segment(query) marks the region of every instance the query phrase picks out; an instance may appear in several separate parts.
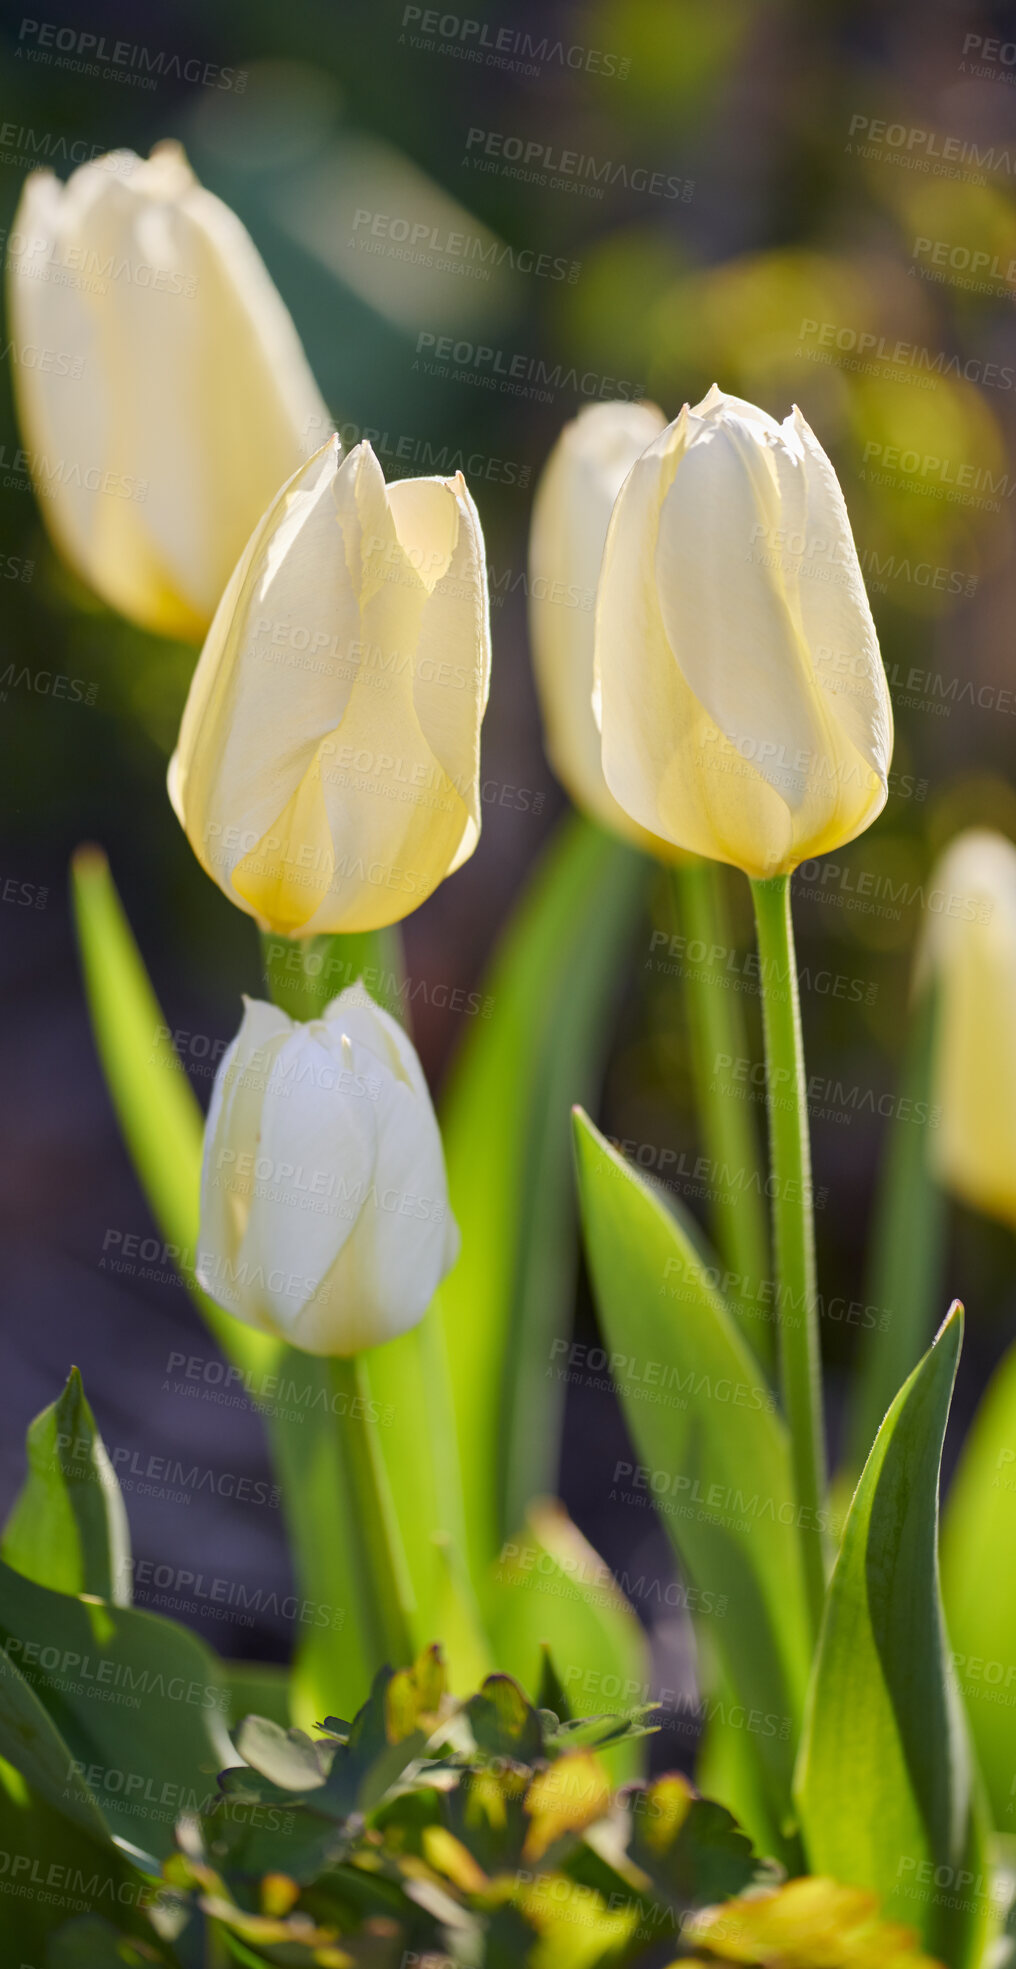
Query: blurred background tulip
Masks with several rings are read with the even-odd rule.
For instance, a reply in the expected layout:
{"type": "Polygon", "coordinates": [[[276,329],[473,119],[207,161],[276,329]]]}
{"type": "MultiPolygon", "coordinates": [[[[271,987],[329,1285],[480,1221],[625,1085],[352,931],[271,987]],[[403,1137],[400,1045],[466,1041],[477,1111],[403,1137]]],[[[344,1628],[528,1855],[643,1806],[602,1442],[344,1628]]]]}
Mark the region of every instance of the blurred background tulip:
{"type": "Polygon", "coordinates": [[[604,556],[597,603],[596,666],[605,776],[613,794],[636,821],[687,850],[729,862],[755,877],[775,876],[850,840],[870,824],[886,802],[893,713],[844,501],[831,463],[797,410],[780,425],[767,413],[714,387],[694,410],[685,409],[639,458],[615,505],[604,556]]]}
{"type": "Polygon", "coordinates": [[[937,1125],[928,1132],[932,1167],[942,1185],[971,1207],[1016,1228],[1016,845],[996,831],[977,828],[957,836],[941,858],[930,881],[932,901],[923,954],[923,970],[937,992],[931,1086],[937,1125]]]}
{"type": "Polygon", "coordinates": [[[271,1004],[247,999],[240,1031],[219,1067],[208,1117],[202,1178],[199,1280],[211,1296],[239,1319],[313,1354],[346,1356],[389,1340],[417,1324],[458,1252],[458,1232],[448,1204],[441,1137],[419,1060],[404,1030],[357,986],[333,1000],[322,1019],[297,1024],[271,1004]]]}
{"type": "Polygon", "coordinates": [[[18,208],[7,269],[11,329],[23,345],[75,354],[56,363],[17,367],[18,407],[24,446],[54,542],[80,576],[107,603],[143,627],[167,635],[200,642],[247,538],[281,482],[322,441],[330,422],[289,314],[241,220],[195,178],[179,143],[163,142],[144,161],[126,149],[87,162],[64,184],[48,171],[29,176],[18,208]]]}
{"type": "Polygon", "coordinates": [[[490,648],[483,540],[475,507],[462,478],[405,480],[386,487],[380,466],[366,442],[342,461],[334,438],[277,495],[231,578],[195,673],[170,771],[170,797],[198,858],[228,896],[267,929],[293,935],[374,929],[398,921],[418,906],[474,849],[480,833],[480,728],[489,688],[490,648]]]}
{"type": "Polygon", "coordinates": [[[665,426],[664,414],[652,404],[615,402],[587,406],[561,432],[546,463],[534,500],[529,543],[529,627],[546,749],[555,772],[579,810],[650,854],[673,860],[673,845],[639,827],[615,800],[602,774],[600,733],[593,714],[595,600],[604,545],[614,501],[638,456],[665,426]]]}

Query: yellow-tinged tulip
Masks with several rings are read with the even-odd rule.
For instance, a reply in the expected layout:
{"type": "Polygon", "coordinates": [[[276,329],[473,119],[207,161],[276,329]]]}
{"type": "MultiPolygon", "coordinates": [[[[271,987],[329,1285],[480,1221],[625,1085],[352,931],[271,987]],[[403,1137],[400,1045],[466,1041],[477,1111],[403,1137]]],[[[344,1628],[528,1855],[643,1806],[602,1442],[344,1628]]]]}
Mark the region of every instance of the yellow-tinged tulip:
{"type": "Polygon", "coordinates": [[[891,704],[843,496],[831,464],[797,409],[780,425],[763,410],[714,388],[694,410],[685,409],[638,458],[615,503],[602,564],[596,614],[596,711],[601,727],[604,776],[615,798],[640,825],[687,850],[734,864],[755,878],[776,876],[853,838],[872,822],[886,801],[892,742],[891,704]]]}
{"type": "Polygon", "coordinates": [[[329,428],[329,419],[290,317],[246,230],[231,210],[197,182],[178,143],[166,142],[145,161],[126,150],[97,158],[60,183],[48,170],[29,176],[10,234],[8,290],[19,417],[43,512],[59,550],[103,600],[149,630],[199,642],[204,635],[237,559],[269,500],[329,428]]]}
{"type": "Polygon", "coordinates": [[[356,985],[331,1002],[321,1018],[302,1025],[268,1003],[246,1000],[241,1029],[218,1068],[206,1127],[197,1277],[210,1296],[241,1320],[315,1354],[347,1356],[392,1338],[417,1324],[458,1253],[459,1234],[448,1204],[442,1141],[419,1060],[406,1033],[356,985]]]}
{"type": "Polygon", "coordinates": [[[611,510],[624,481],[639,455],[665,427],[664,414],[653,404],[612,402],[587,406],[563,428],[549,456],[535,496],[529,542],[529,613],[530,635],[547,752],[555,772],[578,808],[602,825],[653,854],[673,860],[673,846],[647,833],[620,807],[605,782],[601,761],[601,742],[592,707],[594,660],[594,603],[611,510]]]}
{"type": "Polygon", "coordinates": [[[991,830],[973,829],[958,836],[942,857],[929,886],[929,923],[922,954],[922,970],[936,985],[934,1059],[932,1093],[938,1125],[928,1131],[932,1164],[942,1184],[975,1208],[1016,1226],[1016,845],[991,830]]]}
{"type": "Polygon", "coordinates": [[[361,443],[343,461],[333,438],[283,487],[261,521],[229,582],[194,674],[169,777],[170,797],[198,858],[227,895],[266,929],[292,935],[370,930],[403,919],[473,852],[480,833],[480,730],[489,687],[490,645],[484,546],[478,515],[462,477],[400,480],[388,486],[368,443],[361,443]]]}

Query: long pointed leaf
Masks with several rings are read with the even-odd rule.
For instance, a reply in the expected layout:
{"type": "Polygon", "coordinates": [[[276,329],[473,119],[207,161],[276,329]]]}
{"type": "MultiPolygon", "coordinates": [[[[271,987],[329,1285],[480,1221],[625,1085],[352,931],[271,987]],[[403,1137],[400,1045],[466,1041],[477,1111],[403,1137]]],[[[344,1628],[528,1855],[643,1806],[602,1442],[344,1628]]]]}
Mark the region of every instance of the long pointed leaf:
{"type": "Polygon", "coordinates": [[[30,1423],[26,1443],[28,1473],[4,1526],[0,1555],[13,1569],[39,1584],[67,1593],[91,1593],[119,1604],[131,1604],[130,1537],[122,1495],[83,1389],[79,1370],[73,1366],[62,1394],[30,1423]]]}
{"type": "MultiPolygon", "coordinates": [[[[893,1398],[927,1347],[938,1301],[948,1218],[947,1203],[933,1175],[928,1149],[928,1124],[916,1121],[892,1124],[885,1152],[885,1172],[879,1184],[867,1302],[876,1309],[876,1324],[863,1335],[859,1373],[852,1398],[848,1437],[848,1476],[853,1486],[893,1398]]],[[[931,1097],[936,992],[928,985],[914,1009],[904,1060],[900,1094],[909,1100],[914,1115],[927,1110],[931,1097]]]]}
{"type": "Polygon", "coordinates": [[[574,1287],[575,1241],[570,1205],[568,1106],[595,1092],[607,1008],[652,866],[641,856],[575,816],[556,835],[494,961],[486,986],[492,1016],[477,1020],[456,1070],[442,1116],[451,1198],[462,1235],[462,1252],[441,1296],[463,1473],[470,1559],[477,1583],[533,1495],[556,1488],[561,1388],[546,1372],[552,1338],[563,1333],[574,1287]]]}
{"type": "Polygon", "coordinates": [[[811,1870],[882,1894],[885,1914],[917,1925],[928,1948],[955,1968],[980,1961],[988,1925],[987,1866],[975,1801],[975,1785],[958,1690],[948,1657],[939,1591],[937,1548],[937,1497],[942,1446],[962,1338],[962,1308],[956,1302],[929,1351],[900,1390],[879,1432],[852,1501],[828,1593],[811,1689],[797,1784],[803,1834],[811,1870]]]}
{"type": "MultiPolygon", "coordinates": [[[[72,865],[72,888],[82,965],[96,1043],[124,1137],[153,1212],[168,1242],[175,1246],[184,1265],[193,1265],[198,1239],[203,1117],[172,1043],[171,1032],[155,996],[101,850],[91,847],[78,850],[72,865]]],[[[275,1343],[230,1317],[192,1283],[192,1295],[224,1352],[247,1371],[265,1373],[279,1351],[275,1343]]]]}
{"type": "Polygon", "coordinates": [[[604,1336],[615,1361],[615,1380],[642,1467],[615,1477],[619,1492],[636,1503],[655,1501],[679,1559],[695,1585],[726,1601],[725,1615],[710,1622],[710,1635],[737,1700],[761,1719],[750,1746],[777,1825],[786,1812],[808,1671],[805,1612],[787,1433],[754,1356],[725,1304],[708,1282],[698,1253],[661,1200],[580,1112],[574,1130],[585,1242],[604,1336]]]}
{"type": "Polygon", "coordinates": [[[996,1369],[970,1427],[944,1512],[942,1546],[943,1593],[954,1664],[965,1696],[970,1725],[999,1831],[1012,1832],[1016,1762],[1016,1418],[1016,1346],[1012,1346],[996,1369]]]}
{"type": "MultiPolygon", "coordinates": [[[[173,1848],[173,1826],[177,1815],[215,1792],[215,1775],[231,1757],[228,1723],[228,1693],[215,1655],[187,1629],[160,1616],[88,1598],[55,1593],[0,1565],[0,1654],[6,1671],[17,1671],[58,1736],[54,1745],[50,1731],[28,1733],[15,1721],[22,1742],[0,1750],[40,1794],[58,1805],[55,1758],[68,1801],[81,1780],[95,1797],[109,1833],[162,1858],[173,1848]],[[153,1772],[159,1785],[153,1802],[153,1772]]],[[[90,1830],[90,1815],[74,1806],[76,1820],[90,1830]]],[[[20,1715],[27,1708],[19,1691],[20,1715]]]]}

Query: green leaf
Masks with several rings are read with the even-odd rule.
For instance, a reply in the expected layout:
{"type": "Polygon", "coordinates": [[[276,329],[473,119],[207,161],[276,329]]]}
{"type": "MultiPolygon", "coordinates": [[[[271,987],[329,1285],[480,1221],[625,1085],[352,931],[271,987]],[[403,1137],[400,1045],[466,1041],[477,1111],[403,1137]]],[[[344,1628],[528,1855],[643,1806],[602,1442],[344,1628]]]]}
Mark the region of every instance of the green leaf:
{"type": "Polygon", "coordinates": [[[462,1253],[440,1293],[465,1491],[469,1560],[478,1589],[485,1569],[533,1496],[556,1488],[562,1385],[547,1372],[552,1340],[568,1332],[574,1281],[575,1241],[571,1209],[567,1112],[571,1103],[595,1095],[611,998],[652,864],[581,819],[571,818],[553,839],[506,935],[484,987],[492,1016],[478,1016],[457,1064],[442,1116],[451,1201],[462,1235],[462,1253]]]}
{"type": "Polygon", "coordinates": [[[293,1792],[302,1792],[322,1786],[327,1774],[327,1764],[320,1754],[322,1747],[302,1731],[283,1728],[271,1720],[255,1715],[247,1715],[235,1733],[237,1752],[251,1768],[268,1778],[272,1784],[293,1792]]]}
{"type": "Polygon", "coordinates": [[[742,1891],[753,1879],[758,1869],[750,1843],[724,1806],[697,1796],[684,1776],[671,1773],[631,1796],[632,1828],[628,1856],[645,1874],[670,1907],[682,1911],[714,1904],[742,1891]]]}
{"type": "MultiPolygon", "coordinates": [[[[866,1300],[875,1310],[876,1324],[862,1335],[858,1375],[852,1392],[846,1473],[852,1489],[891,1402],[928,1345],[938,1301],[948,1220],[947,1203],[933,1175],[928,1150],[928,1123],[899,1122],[888,1129],[883,1171],[876,1188],[877,1204],[866,1300]]],[[[926,985],[912,1011],[901,1079],[901,1097],[910,1101],[915,1115],[931,1103],[936,990],[926,985]]]]}
{"type": "Polygon", "coordinates": [[[541,1663],[540,1676],[535,1699],[538,1708],[551,1711],[562,1724],[572,1720],[573,1712],[555,1666],[549,1646],[545,1643],[541,1650],[541,1663]]]}
{"type": "Polygon", "coordinates": [[[995,1370],[971,1424],[946,1503],[942,1539],[943,1596],[954,1664],[964,1693],[971,1730],[999,1832],[1012,1833],[1016,1826],[1016,1623],[1016,1367],[1016,1346],[1011,1346],[995,1370]]]}
{"type": "Polygon", "coordinates": [[[468,1700],[466,1710],[477,1748],[490,1757],[522,1763],[534,1763],[541,1755],[544,1743],[539,1717],[517,1683],[507,1674],[496,1674],[487,1678],[480,1691],[468,1700]]]}
{"type": "Polygon", "coordinates": [[[0,1850],[3,1873],[2,1913],[3,1961],[12,1965],[47,1965],[60,1959],[55,1950],[54,1930],[64,1933],[69,1907],[115,1910],[125,1928],[147,1930],[147,1919],[142,1909],[159,1894],[159,1882],[138,1872],[127,1858],[113,1847],[95,1809],[99,1829],[90,1836],[67,1815],[65,1804],[57,1810],[28,1788],[14,1768],[0,1760],[0,1850]],[[41,1891],[18,1891],[35,1886],[41,1891]]]}
{"type": "Polygon", "coordinates": [[[439,1294],[418,1327],[361,1357],[361,1370],[376,1407],[378,1442],[400,1531],[415,1602],[411,1623],[417,1649],[439,1640],[447,1655],[453,1686],[463,1689],[474,1685],[478,1675],[494,1665],[465,1558],[466,1534],[462,1484],[439,1294]]]}
{"type": "Polygon", "coordinates": [[[976,1883],[988,1877],[962,1708],[947,1651],[938,1582],[937,1505],[941,1452],[962,1338],[962,1308],[955,1303],[928,1353],[905,1382],[883,1423],[854,1494],[828,1593],[809,1699],[796,1791],[811,1870],[884,1895],[884,1913],[917,1926],[928,1947],[955,1968],[981,1961],[990,1903],[976,1883]]]}
{"type": "Polygon", "coordinates": [[[123,1499],[84,1392],[78,1368],[73,1367],[61,1396],[30,1423],[26,1441],[28,1474],[9,1514],[0,1544],[0,1558],[25,1577],[62,1593],[91,1593],[124,1606],[131,1603],[131,1577],[129,1529],[123,1499]]]}
{"type": "Polygon", "coordinates": [[[86,1916],[68,1922],[50,1942],[46,1959],[46,1969],[154,1969],[154,1965],[166,1965],[171,1959],[153,1942],[126,1937],[102,1917],[86,1916]]]}
{"type": "Polygon", "coordinates": [[[173,1824],[180,1811],[197,1808],[215,1787],[215,1774],[232,1759],[226,1726],[229,1696],[213,1653],[187,1630],[157,1615],[54,1592],[0,1564],[0,1632],[6,1729],[0,1736],[0,1751],[41,1795],[92,1830],[95,1818],[81,1799],[81,1787],[96,1800],[107,1831],[137,1849],[163,1857],[173,1849],[173,1824]]]}
{"type": "Polygon", "coordinates": [[[709,1637],[740,1706],[763,1719],[757,1731],[745,1729],[777,1829],[787,1810],[809,1664],[794,1493],[786,1431],[757,1362],[726,1305],[708,1281],[700,1257],[680,1225],[651,1188],[613,1151],[584,1114],[576,1115],[577,1169],[587,1252],[606,1345],[616,1357],[615,1378],[640,1465],[617,1470],[617,1495],[634,1506],[655,1504],[685,1572],[718,1611],[708,1622],[709,1637]]]}
{"type": "Polygon", "coordinates": [[[265,1373],[280,1352],[276,1343],[225,1313],[192,1282],[199,1227],[199,1196],[204,1120],[173,1045],[170,1029],[154,994],[111,877],[106,859],[97,847],[78,850],[72,864],[72,891],[84,978],[97,1048],[128,1149],[154,1214],[198,1306],[226,1355],[246,1370],[265,1373]]]}
{"type": "MultiPolygon", "coordinates": [[[[41,1696],[16,1665],[7,1641],[0,1651],[0,1757],[8,1763],[38,1797],[79,1828],[105,1844],[109,1840],[107,1825],[92,1790],[75,1766],[75,1758],[57,1722],[51,1716],[41,1696]]],[[[49,1641],[48,1629],[44,1640],[36,1640],[37,1649],[49,1641]]]]}
{"type": "Polygon", "coordinates": [[[365,1697],[377,1662],[372,1660],[368,1624],[359,1598],[356,1523],[339,1430],[342,1426],[341,1398],[335,1394],[329,1360],[283,1349],[279,1364],[279,1398],[268,1425],[274,1466],[280,1485],[290,1547],[302,1597],[314,1606],[316,1617],[302,1624],[292,1672],[291,1695],[293,1722],[307,1729],[330,1707],[339,1706],[351,1713],[365,1697]]]}
{"type": "MultiPolygon", "coordinates": [[[[566,1701],[575,1717],[628,1711],[650,1700],[650,1665],[647,1639],[637,1617],[613,1579],[608,1567],[577,1529],[560,1503],[544,1500],[532,1506],[520,1531],[505,1543],[492,1572],[484,1603],[497,1663],[535,1695],[543,1686],[546,1645],[551,1646],[561,1670],[566,1701]]],[[[637,1777],[643,1768],[642,1744],[630,1738],[610,1751],[610,1770],[618,1783],[637,1777]]]]}

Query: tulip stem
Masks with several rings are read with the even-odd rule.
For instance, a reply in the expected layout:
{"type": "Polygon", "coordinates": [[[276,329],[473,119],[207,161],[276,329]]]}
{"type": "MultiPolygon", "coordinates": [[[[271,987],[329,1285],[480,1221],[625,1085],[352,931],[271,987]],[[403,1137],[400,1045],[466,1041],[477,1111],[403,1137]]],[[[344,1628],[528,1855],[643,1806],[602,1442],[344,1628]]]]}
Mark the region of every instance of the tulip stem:
{"type": "Polygon", "coordinates": [[[399,1669],[414,1661],[413,1618],[416,1610],[409,1568],[375,1421],[367,1361],[362,1354],[349,1359],[334,1357],[330,1362],[334,1392],[341,1398],[338,1404],[338,1428],[349,1490],[357,1521],[360,1588],[376,1629],[376,1659],[399,1669]]]}
{"type": "Polygon", "coordinates": [[[771,1360],[768,1329],[757,1318],[763,1282],[769,1279],[768,1236],[761,1192],[751,1184],[758,1171],[758,1147],[752,1114],[729,1076],[733,1063],[748,1056],[744,1022],[733,981],[724,976],[725,956],[732,948],[722,866],[696,857],[673,867],[673,883],[679,926],[686,942],[685,997],[692,1042],[690,1051],[697,1112],[712,1173],[714,1235],[722,1261],[734,1274],[733,1303],[740,1312],[753,1348],[767,1367],[771,1360]],[[703,951],[701,960],[690,955],[699,945],[703,951]]]}
{"type": "Polygon", "coordinates": [[[751,882],[759,949],[766,1060],[767,1095],[781,1383],[789,1432],[807,1605],[816,1638],[825,1592],[825,1574],[820,1511],[826,1485],[810,1152],[803,1045],[791,911],[789,874],[751,882]]]}

